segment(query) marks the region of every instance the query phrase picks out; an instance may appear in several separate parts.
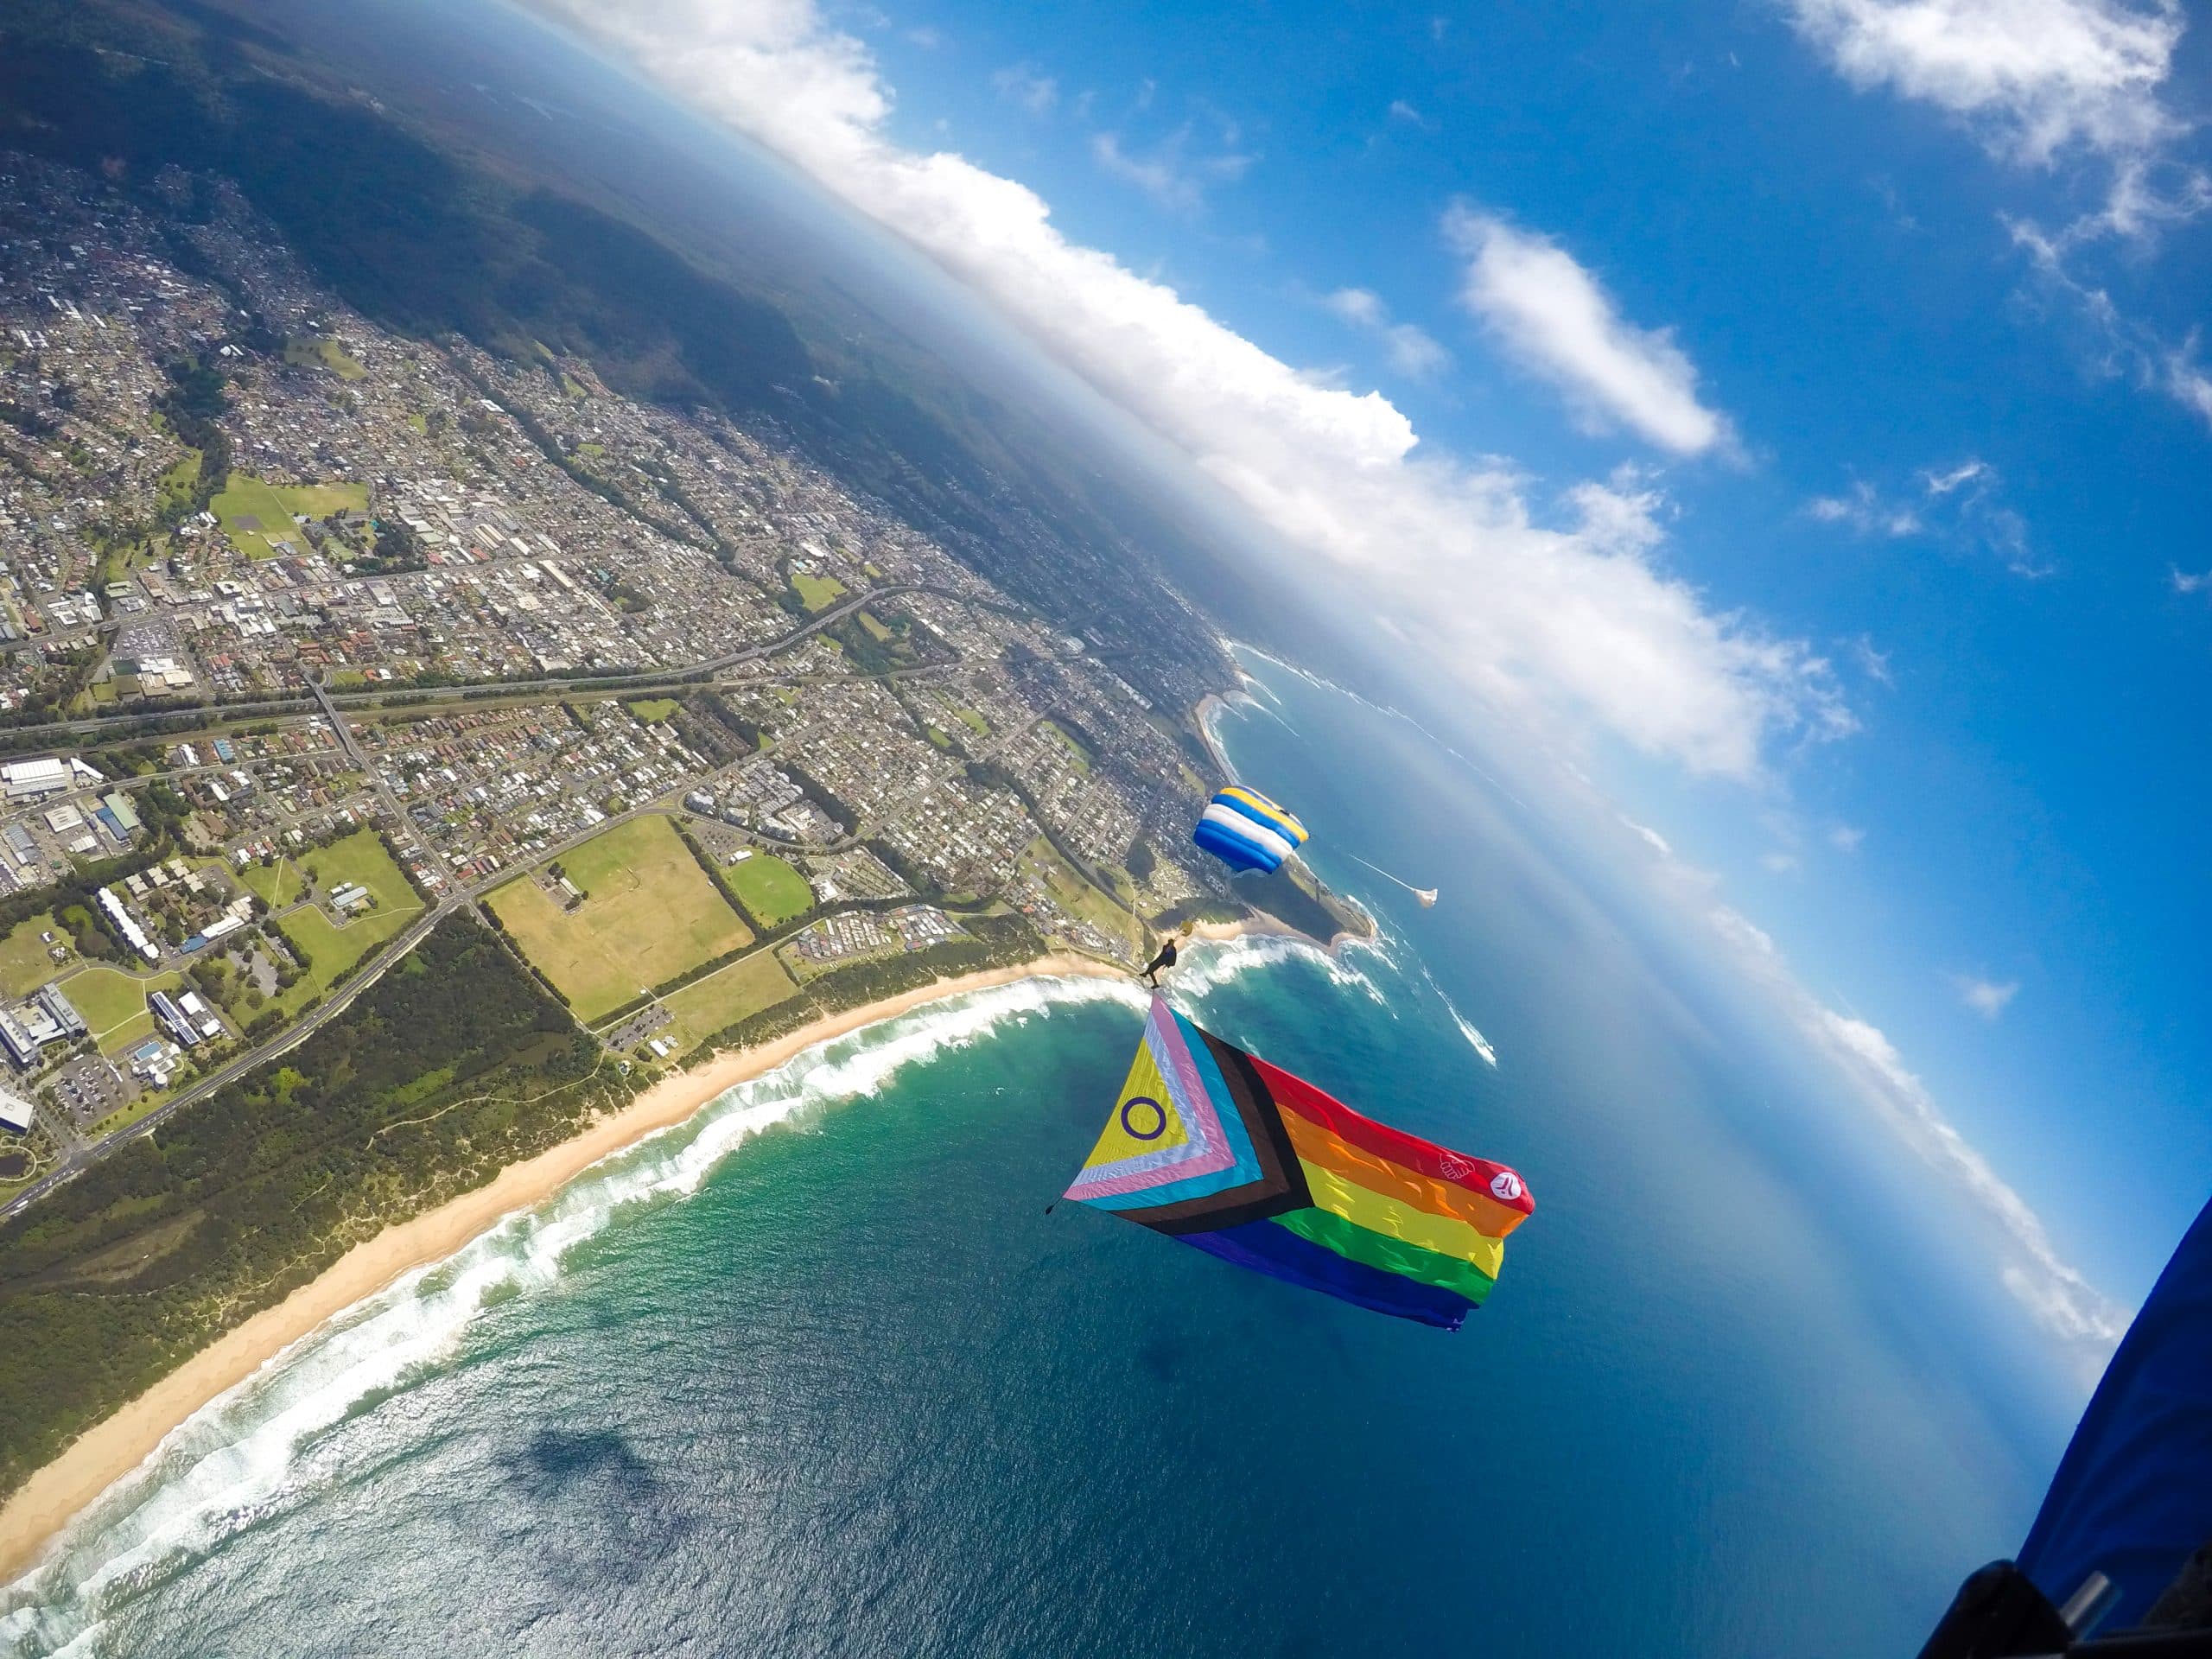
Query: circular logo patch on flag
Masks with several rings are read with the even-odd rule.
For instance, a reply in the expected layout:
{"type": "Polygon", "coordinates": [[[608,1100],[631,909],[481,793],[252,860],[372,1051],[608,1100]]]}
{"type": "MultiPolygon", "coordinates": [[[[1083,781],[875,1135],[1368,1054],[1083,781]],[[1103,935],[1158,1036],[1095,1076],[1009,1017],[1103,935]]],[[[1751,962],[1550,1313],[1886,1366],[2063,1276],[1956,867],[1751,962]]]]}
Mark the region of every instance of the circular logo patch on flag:
{"type": "Polygon", "coordinates": [[[1521,1198],[1524,1190],[1521,1179],[1511,1170],[1501,1170],[1491,1180],[1490,1186],[1492,1195],[1502,1201],[1513,1202],[1521,1198]]]}

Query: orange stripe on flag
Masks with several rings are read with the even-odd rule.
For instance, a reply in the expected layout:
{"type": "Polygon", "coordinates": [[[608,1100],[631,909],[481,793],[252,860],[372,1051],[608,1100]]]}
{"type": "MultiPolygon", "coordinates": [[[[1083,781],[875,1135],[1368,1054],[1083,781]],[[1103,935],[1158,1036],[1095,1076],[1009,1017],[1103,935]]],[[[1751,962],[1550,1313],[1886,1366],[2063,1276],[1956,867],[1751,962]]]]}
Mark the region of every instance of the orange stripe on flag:
{"type": "Polygon", "coordinates": [[[1523,1212],[1462,1185],[1430,1178],[1370,1151],[1356,1147],[1314,1122],[1294,1113],[1283,1113],[1280,1116],[1300,1160],[1339,1174],[1372,1191],[1439,1216],[1453,1217],[1494,1238],[1501,1238],[1524,1217],[1523,1212]]]}

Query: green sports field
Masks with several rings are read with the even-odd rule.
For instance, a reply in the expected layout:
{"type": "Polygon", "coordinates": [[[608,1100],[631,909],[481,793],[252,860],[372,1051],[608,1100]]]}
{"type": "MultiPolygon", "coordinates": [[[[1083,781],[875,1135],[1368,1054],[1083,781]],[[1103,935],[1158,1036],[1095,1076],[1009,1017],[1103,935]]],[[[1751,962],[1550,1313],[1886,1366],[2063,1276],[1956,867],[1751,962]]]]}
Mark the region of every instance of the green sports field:
{"type": "Polygon", "coordinates": [[[275,556],[274,541],[287,539],[304,547],[304,539],[292,519],[296,512],[321,518],[343,510],[365,510],[368,493],[365,485],[344,483],[276,486],[246,473],[232,472],[225,487],[209,504],[233,545],[249,558],[264,559],[275,556]]]}
{"type": "Polygon", "coordinates": [[[486,899],[523,953],[566,995],[579,1018],[590,1021],[703,963],[748,944],[753,936],[665,818],[650,815],[620,824],[566,855],[560,861],[572,882],[588,895],[574,911],[564,911],[533,879],[518,879],[499,887],[486,899]]]}
{"type": "Polygon", "coordinates": [[[772,928],[804,913],[814,904],[812,892],[805,878],[788,862],[770,854],[756,850],[751,858],[722,868],[723,880],[747,914],[761,928],[772,928]]]}
{"type": "Polygon", "coordinates": [[[847,591],[844,584],[834,576],[819,576],[805,572],[793,571],[788,580],[806,609],[810,613],[823,610],[847,591]]]}

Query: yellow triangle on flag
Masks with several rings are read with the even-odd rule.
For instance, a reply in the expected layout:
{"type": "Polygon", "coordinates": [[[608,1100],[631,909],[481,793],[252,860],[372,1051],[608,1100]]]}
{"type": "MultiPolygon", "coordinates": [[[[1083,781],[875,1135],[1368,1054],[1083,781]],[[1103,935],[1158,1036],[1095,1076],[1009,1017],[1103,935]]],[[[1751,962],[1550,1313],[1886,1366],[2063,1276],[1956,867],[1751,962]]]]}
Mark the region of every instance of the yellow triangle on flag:
{"type": "Polygon", "coordinates": [[[1184,1145],[1189,1137],[1147,1041],[1141,1046],[1111,1116],[1083,1167],[1087,1171],[1135,1157],[1184,1145]]]}

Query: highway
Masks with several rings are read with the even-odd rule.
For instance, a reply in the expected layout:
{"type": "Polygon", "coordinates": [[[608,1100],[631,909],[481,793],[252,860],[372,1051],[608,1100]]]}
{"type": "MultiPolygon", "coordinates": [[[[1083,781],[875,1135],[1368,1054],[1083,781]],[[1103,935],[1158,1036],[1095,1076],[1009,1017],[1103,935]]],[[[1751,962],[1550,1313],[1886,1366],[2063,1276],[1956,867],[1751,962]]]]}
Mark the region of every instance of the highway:
{"type": "Polygon", "coordinates": [[[548,677],[530,680],[473,682],[453,686],[421,689],[400,683],[388,688],[332,691],[313,683],[306,695],[238,702],[181,704],[171,709],[151,707],[0,729],[0,739],[14,748],[29,747],[20,739],[97,736],[103,729],[146,721],[194,720],[209,726],[265,716],[314,713],[332,707],[375,709],[397,699],[410,699],[410,703],[478,701],[537,693],[556,696],[618,691],[638,691],[694,683],[742,664],[772,658],[870,605],[907,593],[925,593],[993,609],[1006,609],[982,597],[936,583],[892,583],[869,589],[841,601],[779,638],[683,665],[574,677],[548,677]]]}

